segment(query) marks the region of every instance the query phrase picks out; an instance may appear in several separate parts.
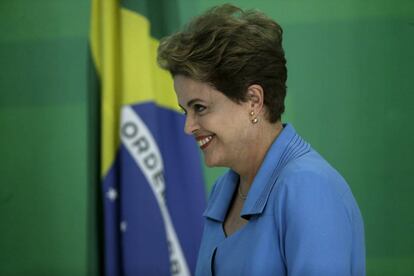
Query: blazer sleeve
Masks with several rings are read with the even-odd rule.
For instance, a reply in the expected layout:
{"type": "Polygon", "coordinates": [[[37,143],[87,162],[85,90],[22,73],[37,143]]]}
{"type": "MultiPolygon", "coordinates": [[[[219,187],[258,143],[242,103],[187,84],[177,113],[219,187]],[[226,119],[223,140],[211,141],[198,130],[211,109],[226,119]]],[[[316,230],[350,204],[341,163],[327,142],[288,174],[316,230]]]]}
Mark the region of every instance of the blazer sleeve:
{"type": "Polygon", "coordinates": [[[284,178],[279,187],[279,197],[278,215],[281,244],[288,275],[298,276],[303,275],[310,276],[351,275],[352,223],[347,208],[342,199],[344,193],[351,192],[347,190],[338,190],[335,181],[315,172],[301,172],[284,178]]]}

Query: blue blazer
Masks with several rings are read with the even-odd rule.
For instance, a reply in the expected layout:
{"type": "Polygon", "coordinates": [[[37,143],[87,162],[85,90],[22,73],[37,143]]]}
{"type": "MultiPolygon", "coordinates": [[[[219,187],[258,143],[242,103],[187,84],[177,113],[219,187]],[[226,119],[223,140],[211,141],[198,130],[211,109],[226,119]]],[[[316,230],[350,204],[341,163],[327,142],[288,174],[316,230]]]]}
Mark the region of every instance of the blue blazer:
{"type": "Polygon", "coordinates": [[[348,185],[338,172],[333,168],[297,134],[292,126],[287,124],[269,150],[252,184],[240,215],[249,220],[247,224],[227,238],[224,232],[223,225],[233,195],[236,191],[239,175],[230,170],[216,181],[209,198],[207,208],[204,214],[206,221],[197,264],[196,275],[250,275],[295,275],[316,276],[365,275],[365,252],[363,220],[356,202],[348,185]]]}

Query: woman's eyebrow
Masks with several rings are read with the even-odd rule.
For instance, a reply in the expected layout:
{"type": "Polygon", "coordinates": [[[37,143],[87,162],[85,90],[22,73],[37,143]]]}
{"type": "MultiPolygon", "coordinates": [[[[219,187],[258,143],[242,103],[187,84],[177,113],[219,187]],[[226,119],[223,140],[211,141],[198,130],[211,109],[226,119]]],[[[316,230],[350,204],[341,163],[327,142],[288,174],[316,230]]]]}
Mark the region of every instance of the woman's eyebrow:
{"type": "MultiPolygon", "coordinates": [[[[193,99],[191,99],[191,100],[187,102],[186,106],[190,108],[191,108],[192,104],[193,105],[198,101],[202,101],[201,99],[197,98],[193,99]]],[[[186,112],[186,109],[182,106],[179,104],[178,105],[182,110],[186,112]]]]}

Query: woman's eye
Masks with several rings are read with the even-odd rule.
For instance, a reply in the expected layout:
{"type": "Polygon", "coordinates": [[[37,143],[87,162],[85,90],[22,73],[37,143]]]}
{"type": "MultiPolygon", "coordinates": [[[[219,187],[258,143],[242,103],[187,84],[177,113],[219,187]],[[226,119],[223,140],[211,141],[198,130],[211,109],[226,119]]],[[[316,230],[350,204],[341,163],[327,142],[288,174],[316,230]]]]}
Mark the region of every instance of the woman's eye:
{"type": "Polygon", "coordinates": [[[195,104],[194,107],[195,112],[199,113],[204,111],[206,108],[205,106],[197,104],[195,104]]]}

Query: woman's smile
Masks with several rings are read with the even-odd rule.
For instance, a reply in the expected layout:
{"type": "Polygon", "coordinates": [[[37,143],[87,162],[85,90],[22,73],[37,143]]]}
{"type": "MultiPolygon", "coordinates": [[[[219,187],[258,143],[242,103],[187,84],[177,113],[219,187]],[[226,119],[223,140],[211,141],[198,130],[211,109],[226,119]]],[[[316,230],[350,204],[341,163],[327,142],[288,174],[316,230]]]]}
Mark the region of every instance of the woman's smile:
{"type": "Polygon", "coordinates": [[[200,149],[204,150],[205,149],[209,146],[211,141],[213,140],[215,135],[210,135],[206,136],[200,136],[196,137],[197,142],[200,148],[200,149]]]}

